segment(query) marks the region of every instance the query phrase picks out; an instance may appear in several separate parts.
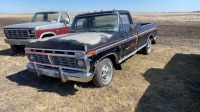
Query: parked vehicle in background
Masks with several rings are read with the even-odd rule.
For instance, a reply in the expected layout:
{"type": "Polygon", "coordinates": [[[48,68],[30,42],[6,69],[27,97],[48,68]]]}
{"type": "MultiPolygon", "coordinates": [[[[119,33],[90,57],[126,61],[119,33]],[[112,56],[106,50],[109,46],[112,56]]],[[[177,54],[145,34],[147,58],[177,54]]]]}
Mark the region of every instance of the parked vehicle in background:
{"type": "Polygon", "coordinates": [[[117,10],[112,11],[106,11],[83,14],[76,16],[74,20],[69,34],[50,38],[48,39],[42,39],[38,41],[29,43],[25,49],[26,54],[31,62],[27,64],[27,68],[32,71],[39,75],[44,75],[59,78],[64,82],[68,80],[83,82],[87,82],[92,81],[98,87],[102,87],[108,85],[112,81],[113,77],[114,69],[118,69],[121,68],[120,64],[141,49],[145,54],[149,54],[151,51],[151,44],[154,43],[157,36],[157,24],[153,23],[134,23],[129,12],[130,11],[117,10]]]}
{"type": "Polygon", "coordinates": [[[47,12],[39,12],[34,15],[32,19],[29,23],[16,24],[7,26],[5,26],[4,31],[6,37],[5,42],[8,44],[10,44],[12,50],[16,53],[20,52],[20,51],[24,50],[25,45],[31,41],[33,40],[45,38],[63,34],[67,34],[69,32],[71,24],[71,20],[72,21],[68,13],[59,11],[60,12],[54,11],[51,11],[47,12]]]}

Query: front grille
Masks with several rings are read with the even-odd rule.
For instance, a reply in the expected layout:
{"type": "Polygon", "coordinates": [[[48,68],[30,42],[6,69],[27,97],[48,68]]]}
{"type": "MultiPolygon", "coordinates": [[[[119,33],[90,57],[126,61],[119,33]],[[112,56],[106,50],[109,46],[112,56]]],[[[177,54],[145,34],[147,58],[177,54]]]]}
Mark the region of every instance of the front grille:
{"type": "Polygon", "coordinates": [[[67,57],[59,56],[54,56],[48,55],[50,56],[45,55],[35,54],[31,54],[31,55],[34,59],[33,61],[40,63],[46,64],[50,64],[58,66],[69,67],[74,68],[78,68],[75,61],[76,61],[76,58],[67,57]]]}
{"type": "Polygon", "coordinates": [[[62,66],[73,67],[77,67],[75,61],[77,59],[73,58],[66,57],[56,56],[50,56],[51,61],[53,65],[62,66]]]}
{"type": "Polygon", "coordinates": [[[5,36],[8,38],[24,38],[35,37],[35,34],[30,34],[28,29],[5,29],[4,32],[5,32],[5,36]]]}
{"type": "Polygon", "coordinates": [[[46,64],[50,64],[50,62],[47,55],[43,55],[35,54],[31,54],[33,57],[35,62],[43,63],[46,64]]]}
{"type": "Polygon", "coordinates": [[[76,61],[78,59],[80,59],[85,60],[85,64],[87,67],[87,63],[85,59],[85,55],[86,55],[84,51],[79,51],[65,50],[49,49],[30,48],[25,48],[25,51],[31,62],[35,62],[39,64],[45,65],[46,63],[46,66],[51,66],[51,65],[56,67],[61,66],[62,68],[78,70],[83,69],[85,70],[87,68],[81,68],[77,66],[76,61]]]}

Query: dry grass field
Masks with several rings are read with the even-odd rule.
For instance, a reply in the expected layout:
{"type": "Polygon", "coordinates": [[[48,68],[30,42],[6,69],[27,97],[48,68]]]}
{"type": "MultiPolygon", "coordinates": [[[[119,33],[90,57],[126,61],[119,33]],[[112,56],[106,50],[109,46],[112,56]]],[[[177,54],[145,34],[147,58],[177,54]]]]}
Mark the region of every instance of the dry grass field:
{"type": "Polygon", "coordinates": [[[102,88],[96,88],[90,83],[86,83],[86,84],[74,82],[61,83],[60,80],[48,77],[39,77],[27,71],[25,66],[28,61],[26,57],[23,54],[13,55],[8,45],[3,42],[4,37],[2,29],[5,25],[24,22],[30,19],[31,15],[5,15],[7,14],[0,15],[0,112],[4,112],[15,111],[19,112],[24,111],[28,112],[37,111],[68,111],[66,112],[75,111],[90,111],[99,112],[103,111],[124,112],[128,111],[143,112],[200,112],[200,13],[133,13],[134,21],[149,22],[155,22],[159,24],[158,31],[158,37],[157,44],[153,46],[153,52],[147,56],[139,53],[129,59],[122,64],[122,71],[115,71],[114,81],[109,86],[102,88]]]}

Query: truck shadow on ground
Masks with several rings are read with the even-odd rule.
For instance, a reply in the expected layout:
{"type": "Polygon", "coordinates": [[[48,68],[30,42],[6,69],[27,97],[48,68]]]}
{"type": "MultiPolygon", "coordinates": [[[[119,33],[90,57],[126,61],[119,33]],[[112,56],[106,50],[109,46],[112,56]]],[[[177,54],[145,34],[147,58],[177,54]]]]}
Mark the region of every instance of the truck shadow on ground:
{"type": "Polygon", "coordinates": [[[89,88],[94,88],[93,84],[89,83],[84,83],[74,82],[70,81],[65,83],[62,83],[60,79],[53,78],[45,76],[41,76],[39,77],[33,73],[28,71],[29,70],[24,70],[22,71],[9,76],[7,76],[7,80],[8,79],[13,82],[15,82],[20,86],[27,86],[35,88],[39,89],[38,90],[38,92],[53,92],[58,94],[62,96],[73,95],[78,91],[74,86],[77,85],[78,87],[89,88]]]}
{"type": "Polygon", "coordinates": [[[3,49],[5,50],[0,50],[0,55],[5,56],[25,56],[25,52],[24,51],[17,54],[14,53],[14,51],[13,53],[11,49],[3,49]]]}
{"type": "Polygon", "coordinates": [[[143,95],[138,104],[136,110],[136,112],[160,112],[158,111],[167,112],[200,112],[200,55],[190,54],[192,55],[180,54],[176,54],[165,67],[164,69],[150,69],[144,74],[145,80],[149,81],[150,85],[143,95]]]}

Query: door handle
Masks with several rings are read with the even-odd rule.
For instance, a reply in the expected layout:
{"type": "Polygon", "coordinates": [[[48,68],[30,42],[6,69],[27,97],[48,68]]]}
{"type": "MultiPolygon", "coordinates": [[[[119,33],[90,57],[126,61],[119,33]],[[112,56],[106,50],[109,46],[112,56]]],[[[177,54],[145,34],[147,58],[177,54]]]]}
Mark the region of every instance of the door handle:
{"type": "Polygon", "coordinates": [[[128,44],[130,45],[125,46],[125,50],[130,49],[131,48],[133,44],[128,44]]]}

